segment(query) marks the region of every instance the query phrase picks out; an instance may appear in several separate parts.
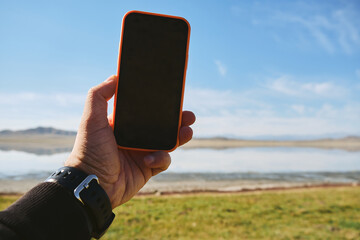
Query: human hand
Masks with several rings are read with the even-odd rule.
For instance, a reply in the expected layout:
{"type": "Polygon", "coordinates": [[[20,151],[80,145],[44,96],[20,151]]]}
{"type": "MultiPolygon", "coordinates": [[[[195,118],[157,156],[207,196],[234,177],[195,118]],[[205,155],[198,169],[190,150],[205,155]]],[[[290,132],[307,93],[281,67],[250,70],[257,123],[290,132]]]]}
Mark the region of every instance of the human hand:
{"type": "MultiPolygon", "coordinates": [[[[169,167],[171,160],[169,153],[162,151],[152,152],[118,149],[112,128],[113,124],[112,114],[107,117],[107,101],[114,95],[116,88],[116,76],[112,76],[97,86],[90,89],[88,93],[83,114],[73,149],[69,157],[65,163],[65,166],[75,167],[82,170],[88,174],[95,174],[99,179],[100,184],[104,189],[108,195],[113,209],[114,208],[130,200],[145,184],[151,177],[165,170],[169,167]]],[[[180,146],[191,140],[193,132],[190,127],[195,121],[195,115],[189,111],[182,112],[182,121],[179,136],[179,140],[180,146]]]]}

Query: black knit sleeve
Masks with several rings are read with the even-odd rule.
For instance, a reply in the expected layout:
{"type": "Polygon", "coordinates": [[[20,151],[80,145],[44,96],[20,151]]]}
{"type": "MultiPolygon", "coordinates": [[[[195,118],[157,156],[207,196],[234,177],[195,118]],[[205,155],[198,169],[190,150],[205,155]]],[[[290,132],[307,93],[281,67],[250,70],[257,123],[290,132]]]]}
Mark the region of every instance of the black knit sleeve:
{"type": "Polygon", "coordinates": [[[48,239],[86,240],[90,239],[90,232],[91,226],[84,209],[78,201],[72,196],[61,186],[56,183],[48,183],[42,183],[36,186],[8,208],[0,213],[0,239],[4,240],[23,239],[27,239],[50,240],[48,239]]]}

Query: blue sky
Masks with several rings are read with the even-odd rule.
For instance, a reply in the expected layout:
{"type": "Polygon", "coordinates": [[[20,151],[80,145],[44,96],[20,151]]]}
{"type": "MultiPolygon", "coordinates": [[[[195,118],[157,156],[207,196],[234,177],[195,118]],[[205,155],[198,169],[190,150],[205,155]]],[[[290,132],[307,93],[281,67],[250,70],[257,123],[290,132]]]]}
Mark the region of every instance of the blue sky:
{"type": "Polygon", "coordinates": [[[228,136],[243,137],[295,135],[300,136],[312,136],[340,134],[345,135],[360,135],[360,3],[356,1],[22,1],[0,1],[0,129],[20,129],[39,126],[51,126],[64,129],[77,130],[86,94],[89,88],[101,82],[108,76],[116,73],[117,62],[122,16],[129,10],[140,10],[181,16],[186,18],[192,26],[184,108],[195,111],[199,119],[194,127],[195,136],[228,136]]]}

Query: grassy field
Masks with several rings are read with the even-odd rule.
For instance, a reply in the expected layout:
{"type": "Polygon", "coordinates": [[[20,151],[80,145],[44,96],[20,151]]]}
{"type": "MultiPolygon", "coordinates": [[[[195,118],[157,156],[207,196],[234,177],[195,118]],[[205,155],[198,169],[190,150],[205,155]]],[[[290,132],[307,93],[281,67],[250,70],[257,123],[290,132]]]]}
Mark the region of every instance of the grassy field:
{"type": "MultiPolygon", "coordinates": [[[[197,195],[137,197],[131,201],[115,210],[117,216],[113,224],[107,233],[102,239],[360,239],[360,187],[341,187],[336,188],[321,188],[294,190],[261,192],[241,194],[209,194],[197,195]]],[[[5,196],[0,196],[0,209],[3,209],[14,201],[17,197],[5,196]]]]}

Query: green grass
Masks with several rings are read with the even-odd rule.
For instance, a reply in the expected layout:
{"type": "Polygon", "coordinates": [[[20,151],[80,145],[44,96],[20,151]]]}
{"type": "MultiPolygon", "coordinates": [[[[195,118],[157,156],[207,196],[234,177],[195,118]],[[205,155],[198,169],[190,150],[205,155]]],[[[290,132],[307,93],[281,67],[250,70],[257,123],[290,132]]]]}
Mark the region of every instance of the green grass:
{"type": "MultiPolygon", "coordinates": [[[[223,194],[160,197],[138,197],[115,210],[116,217],[112,226],[102,239],[360,239],[360,187],[343,187],[341,188],[325,188],[256,193],[223,195],[223,194]]],[[[4,208],[17,198],[1,196],[0,201],[0,209],[4,208]]]]}

